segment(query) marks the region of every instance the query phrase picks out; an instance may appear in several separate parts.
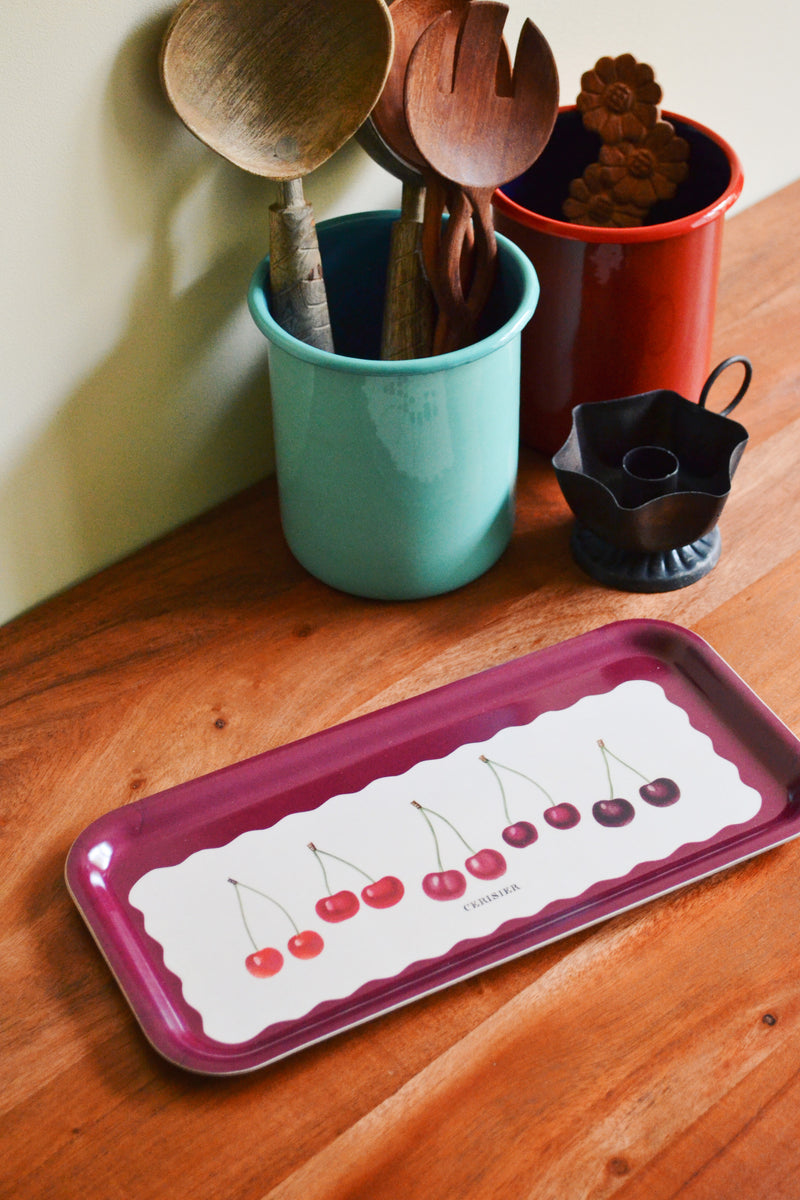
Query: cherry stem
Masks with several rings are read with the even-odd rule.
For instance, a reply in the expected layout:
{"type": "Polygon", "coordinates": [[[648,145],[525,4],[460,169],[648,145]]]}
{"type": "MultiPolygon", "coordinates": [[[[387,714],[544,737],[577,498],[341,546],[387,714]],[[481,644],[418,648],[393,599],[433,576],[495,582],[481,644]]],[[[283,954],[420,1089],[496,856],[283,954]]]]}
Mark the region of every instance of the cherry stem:
{"type": "Polygon", "coordinates": [[[249,939],[253,947],[254,952],[258,952],[258,946],[253,936],[246,918],[238,884],[234,880],[229,879],[230,883],[234,884],[235,893],[238,904],[243,925],[249,939]]]}
{"type": "Polygon", "coordinates": [[[505,818],[507,823],[511,824],[511,819],[508,807],[506,794],[503,783],[495,767],[494,763],[484,756],[480,756],[480,760],[488,766],[494,777],[500,789],[505,818]]]}
{"type": "Polygon", "coordinates": [[[609,794],[609,799],[613,800],[614,796],[613,789],[613,783],[610,770],[610,765],[608,759],[608,752],[602,740],[598,740],[598,744],[600,748],[608,780],[609,794]]]}
{"type": "Polygon", "coordinates": [[[296,935],[300,932],[298,927],[286,909],[276,900],[258,889],[229,877],[228,882],[234,886],[245,926],[255,949],[259,949],[258,948],[251,934],[244,915],[244,911],[239,889],[243,888],[254,893],[267,900],[281,910],[292,926],[296,935]]]}
{"type": "MultiPolygon", "coordinates": [[[[604,755],[609,755],[617,761],[622,766],[636,774],[646,782],[648,782],[648,777],[643,774],[609,750],[602,739],[598,739],[598,745],[604,755]]],[[[608,771],[608,764],[606,760],[606,767],[608,771]]]]}
{"type": "Polygon", "coordinates": [[[431,822],[428,817],[426,812],[418,802],[412,801],[412,805],[420,812],[427,824],[433,837],[438,868],[440,872],[444,871],[439,845],[438,838],[431,822]]]}
{"type": "Polygon", "coordinates": [[[313,844],[309,844],[309,848],[312,849],[323,874],[324,885],[329,896],[333,895],[332,893],[325,866],[320,857],[313,844]]]}
{"type": "MultiPolygon", "coordinates": [[[[505,794],[496,767],[514,774],[522,778],[540,791],[545,797],[551,806],[554,803],[553,798],[549,792],[539,783],[527,775],[505,764],[496,763],[489,759],[485,756],[481,755],[480,760],[489,766],[499,783],[503,794],[504,806],[505,804],[505,794]]],[[[508,818],[508,809],[506,808],[506,815],[508,818]]]]}
{"type": "MultiPolygon", "coordinates": [[[[434,832],[434,838],[437,838],[427,814],[435,816],[447,825],[453,831],[469,852],[471,854],[475,853],[473,849],[456,827],[445,817],[439,813],[423,806],[416,801],[412,801],[412,805],[418,808],[426,819],[432,832],[434,832]]],[[[443,869],[440,858],[439,863],[440,869],[443,869]]],[[[437,854],[438,852],[438,841],[437,843],[437,854]]]]}
{"type": "Polygon", "coordinates": [[[371,883],[376,882],[371,876],[353,863],[327,851],[321,850],[313,843],[308,843],[308,847],[315,855],[322,870],[326,888],[330,896],[331,893],[328,877],[321,856],[325,856],[341,863],[349,867],[367,879],[371,883]]]}

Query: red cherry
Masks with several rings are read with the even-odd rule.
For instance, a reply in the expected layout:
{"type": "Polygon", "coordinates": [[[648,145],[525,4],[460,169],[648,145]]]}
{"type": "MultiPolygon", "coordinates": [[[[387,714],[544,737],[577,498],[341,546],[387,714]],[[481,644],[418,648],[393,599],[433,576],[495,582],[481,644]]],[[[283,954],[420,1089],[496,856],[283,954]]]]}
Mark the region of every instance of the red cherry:
{"type": "Polygon", "coordinates": [[[512,847],[523,848],[534,843],[538,838],[538,833],[534,825],[527,821],[520,821],[506,827],[502,833],[503,840],[512,847]]]}
{"type": "Polygon", "coordinates": [[[401,900],[404,894],[404,886],[400,879],[394,876],[388,875],[367,885],[361,890],[361,897],[368,906],[378,909],[383,909],[393,906],[401,900]]]}
{"type": "Polygon", "coordinates": [[[465,863],[465,869],[475,877],[488,880],[497,878],[506,872],[507,866],[505,858],[496,850],[488,848],[479,850],[468,858],[465,863]]]}
{"type": "Polygon", "coordinates": [[[254,977],[263,978],[274,976],[282,969],[284,958],[280,951],[274,948],[268,947],[250,954],[246,959],[245,964],[247,969],[254,977]]]}
{"type": "Polygon", "coordinates": [[[317,931],[309,930],[304,930],[293,936],[288,943],[288,949],[294,956],[300,959],[311,959],[320,954],[324,947],[324,941],[317,931]]]}
{"type": "Polygon", "coordinates": [[[544,812],[544,818],[552,827],[560,829],[568,829],[574,827],[580,820],[580,813],[572,804],[564,802],[549,808],[544,812]]]}
{"type": "Polygon", "coordinates": [[[360,906],[358,898],[354,893],[348,890],[344,890],[322,898],[315,904],[315,910],[320,918],[330,923],[335,923],[348,919],[356,914],[360,906]]]}
{"type": "Polygon", "coordinates": [[[630,823],[636,814],[633,806],[627,799],[617,798],[599,801],[594,804],[592,810],[595,820],[600,824],[606,827],[621,827],[630,823]]]}
{"type": "Polygon", "coordinates": [[[665,807],[674,804],[680,797],[680,791],[678,785],[672,780],[664,777],[660,777],[643,785],[639,790],[640,796],[648,803],[657,807],[665,807]]]}
{"type": "Polygon", "coordinates": [[[439,900],[449,900],[458,898],[463,895],[466,889],[466,880],[460,871],[453,869],[440,872],[431,872],[423,878],[422,884],[424,892],[431,898],[439,900]]]}

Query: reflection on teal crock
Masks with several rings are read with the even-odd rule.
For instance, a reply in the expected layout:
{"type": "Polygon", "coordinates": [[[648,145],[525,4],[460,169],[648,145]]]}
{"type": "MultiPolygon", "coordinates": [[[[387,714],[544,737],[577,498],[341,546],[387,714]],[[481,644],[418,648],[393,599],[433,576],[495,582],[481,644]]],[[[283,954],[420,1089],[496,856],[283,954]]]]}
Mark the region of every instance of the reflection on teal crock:
{"type": "Polygon", "coordinates": [[[373,377],[365,381],[368,411],[378,437],[389,453],[396,470],[422,483],[434,480],[453,465],[454,457],[447,402],[447,391],[443,377],[437,374],[417,378],[415,390],[411,393],[404,382],[395,378],[373,377]]]}

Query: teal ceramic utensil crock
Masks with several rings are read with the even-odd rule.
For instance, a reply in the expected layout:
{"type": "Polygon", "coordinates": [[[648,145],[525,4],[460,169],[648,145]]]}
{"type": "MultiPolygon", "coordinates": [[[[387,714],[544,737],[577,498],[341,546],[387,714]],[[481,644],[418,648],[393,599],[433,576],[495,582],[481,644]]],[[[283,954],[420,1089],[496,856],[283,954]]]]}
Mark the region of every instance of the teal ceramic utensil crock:
{"type": "Polygon", "coordinates": [[[294,555],[311,574],[333,587],[360,596],[389,600],[420,598],[453,590],[483,574],[505,550],[512,533],[519,436],[520,339],[538,301],[538,280],[529,259],[508,240],[500,236],[498,278],[475,343],[461,350],[429,358],[380,361],[381,318],[391,228],[397,212],[368,212],[322,221],[318,227],[336,354],[303,344],[276,324],[269,307],[269,258],[263,260],[253,275],[248,296],[251,315],[267,339],[277,477],[283,532],[294,555]]]}

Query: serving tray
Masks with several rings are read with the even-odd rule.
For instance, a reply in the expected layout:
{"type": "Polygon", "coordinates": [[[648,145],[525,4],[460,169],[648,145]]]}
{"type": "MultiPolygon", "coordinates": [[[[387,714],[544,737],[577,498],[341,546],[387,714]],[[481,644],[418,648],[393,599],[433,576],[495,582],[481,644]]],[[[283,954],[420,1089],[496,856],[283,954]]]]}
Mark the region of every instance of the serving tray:
{"type": "Polygon", "coordinates": [[[396,1007],[775,846],[800,834],[800,743],[704,640],[679,626],[659,621],[619,621],[122,807],[92,823],[74,842],[65,865],[68,888],[151,1044],[167,1059],[191,1071],[223,1075],[255,1069],[396,1007]]]}

